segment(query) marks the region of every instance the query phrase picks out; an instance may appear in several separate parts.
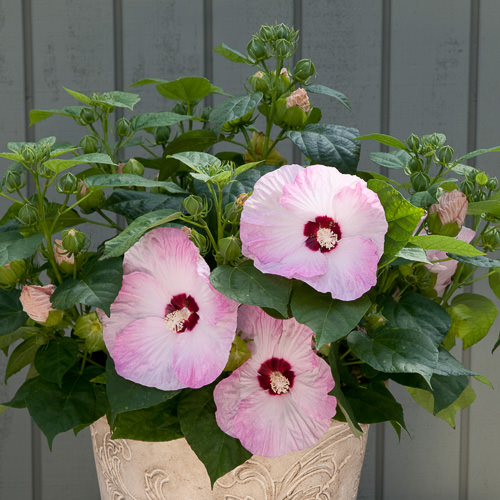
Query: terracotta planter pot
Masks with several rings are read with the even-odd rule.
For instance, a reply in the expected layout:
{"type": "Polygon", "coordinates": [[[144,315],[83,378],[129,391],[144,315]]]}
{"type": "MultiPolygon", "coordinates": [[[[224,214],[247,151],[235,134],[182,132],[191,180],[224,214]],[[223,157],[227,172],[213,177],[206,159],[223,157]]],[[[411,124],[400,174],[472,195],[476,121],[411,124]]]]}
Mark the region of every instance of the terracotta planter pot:
{"type": "Polygon", "coordinates": [[[219,479],[211,491],[209,478],[203,465],[183,438],[169,442],[153,443],[120,439],[112,440],[107,420],[104,416],[90,427],[102,500],[304,500],[356,499],[366,444],[368,426],[363,426],[365,433],[361,438],[354,438],[347,424],[333,422],[329,430],[315,447],[276,458],[254,457],[219,479]]]}

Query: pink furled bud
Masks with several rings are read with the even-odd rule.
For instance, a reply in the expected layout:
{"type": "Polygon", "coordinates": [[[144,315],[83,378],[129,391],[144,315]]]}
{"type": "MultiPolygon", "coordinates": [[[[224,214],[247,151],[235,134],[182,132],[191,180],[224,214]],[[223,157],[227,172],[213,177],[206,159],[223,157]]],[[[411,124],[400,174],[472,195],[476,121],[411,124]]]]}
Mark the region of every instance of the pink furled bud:
{"type": "Polygon", "coordinates": [[[78,192],[79,196],[84,197],[88,189],[87,185],[83,181],[79,181],[78,184],[78,192]]]}
{"type": "Polygon", "coordinates": [[[264,75],[263,74],[261,71],[257,71],[253,76],[256,78],[263,78],[264,75]]]}
{"type": "Polygon", "coordinates": [[[459,228],[463,225],[468,209],[468,202],[465,194],[458,190],[454,190],[449,192],[445,192],[439,197],[438,204],[434,204],[430,206],[429,211],[430,214],[434,213],[438,213],[442,225],[445,225],[449,223],[456,222],[459,228]]]}
{"type": "Polygon", "coordinates": [[[286,102],[287,108],[294,106],[299,106],[305,113],[309,112],[311,107],[309,99],[306,90],[302,88],[298,88],[293,92],[286,98],[286,102]]]}
{"type": "Polygon", "coordinates": [[[24,312],[33,320],[40,323],[45,323],[49,316],[50,311],[54,311],[51,304],[50,298],[55,289],[54,285],[39,286],[35,285],[24,285],[20,295],[20,300],[24,312]]]}
{"type": "Polygon", "coordinates": [[[64,263],[74,265],[74,255],[67,255],[70,253],[63,246],[62,240],[56,239],[53,247],[55,259],[58,266],[64,263]]]}
{"type": "Polygon", "coordinates": [[[284,75],[286,78],[290,79],[289,72],[288,74],[287,68],[285,68],[283,67],[280,71],[280,75],[284,75]]]}

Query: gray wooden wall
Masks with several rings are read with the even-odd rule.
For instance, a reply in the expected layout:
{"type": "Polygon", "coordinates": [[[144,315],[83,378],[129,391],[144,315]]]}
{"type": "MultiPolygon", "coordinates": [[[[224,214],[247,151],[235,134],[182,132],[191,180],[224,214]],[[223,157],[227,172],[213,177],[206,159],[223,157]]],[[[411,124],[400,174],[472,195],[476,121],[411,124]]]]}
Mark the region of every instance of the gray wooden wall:
{"type": "MultiPolygon", "coordinates": [[[[492,0],[156,0],[0,0],[0,149],[5,152],[7,141],[37,139],[51,134],[68,141],[76,137],[77,128],[68,128],[65,120],[56,118],[28,129],[25,115],[30,108],[58,108],[72,103],[63,86],[86,93],[124,87],[145,76],[172,79],[182,76],[204,74],[229,92],[240,93],[249,68],[232,64],[211,51],[222,41],[242,52],[250,35],[263,23],[288,22],[301,30],[301,56],[312,58],[317,67],[318,81],[348,94],[353,108],[351,113],[329,100],[315,97],[314,102],[323,108],[325,122],[357,126],[362,133],[387,132],[404,139],[410,133],[444,132],[459,154],[475,148],[500,144],[500,78],[498,48],[500,41],[500,1],[492,0]]],[[[397,396],[406,406],[406,421],[413,438],[403,437],[400,443],[389,425],[380,425],[371,429],[359,500],[410,500],[427,499],[492,500],[500,498],[499,450],[500,380],[499,355],[490,355],[495,336],[465,356],[463,361],[489,378],[499,388],[496,392],[478,383],[474,385],[478,397],[473,407],[457,418],[457,429],[452,429],[414,404],[404,390],[397,390],[397,396]]],[[[0,416],[0,500],[97,500],[98,491],[87,431],[75,438],[71,433],[56,438],[52,454],[24,411],[9,410],[0,416]]],[[[151,89],[146,89],[138,111],[161,110],[162,102],[151,89]]],[[[0,401],[8,399],[22,381],[19,377],[0,387],[0,401]]],[[[500,157],[489,156],[478,163],[491,173],[499,173],[500,157]]],[[[365,144],[361,168],[369,168],[367,154],[376,145],[365,144]]],[[[0,378],[5,366],[5,358],[0,354],[0,378]]]]}

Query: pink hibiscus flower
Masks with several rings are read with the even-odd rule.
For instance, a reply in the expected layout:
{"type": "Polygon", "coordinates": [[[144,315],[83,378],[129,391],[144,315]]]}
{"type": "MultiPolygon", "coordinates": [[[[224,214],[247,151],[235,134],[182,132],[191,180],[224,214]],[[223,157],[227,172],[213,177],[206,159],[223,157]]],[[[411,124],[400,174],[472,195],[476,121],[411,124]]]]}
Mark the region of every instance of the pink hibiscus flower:
{"type": "MultiPolygon", "coordinates": [[[[438,262],[431,264],[426,264],[425,267],[437,275],[436,281],[434,288],[438,296],[442,296],[443,293],[446,287],[450,283],[459,263],[454,259],[449,259],[447,254],[445,252],[437,250],[429,250],[426,253],[428,261],[436,261],[443,260],[442,262],[438,262]]],[[[456,238],[469,243],[475,237],[475,231],[466,227],[462,227],[456,238]]]]}
{"type": "Polygon", "coordinates": [[[341,173],[335,168],[316,164],[305,168],[298,165],[286,165],[265,175],[255,184],[254,191],[244,206],[241,219],[242,254],[253,259],[255,267],[264,272],[302,280],[321,292],[330,292],[333,298],[344,300],[355,300],[376,284],[377,264],[383,252],[385,235],[388,226],[383,208],[376,194],[366,187],[366,182],[355,176],[341,173]]]}
{"type": "Polygon", "coordinates": [[[237,304],[215,290],[209,282],[210,269],[199,253],[198,249],[181,230],[173,228],[157,228],[147,233],[124,255],[124,276],[121,290],[111,307],[110,318],[102,314],[104,339],[119,375],[137,383],[165,390],[172,390],[188,387],[197,388],[212,382],[223,370],[227,361],[235,332],[237,316],[237,304]]]}
{"type": "Polygon", "coordinates": [[[293,319],[279,321],[269,316],[258,307],[242,305],[238,314],[238,330],[242,332],[242,337],[253,339],[248,344],[252,357],[215,387],[214,398],[217,407],[216,418],[219,427],[231,436],[239,439],[244,447],[254,454],[272,457],[307,448],[315,444],[329,427],[331,418],[336,414],[336,398],[327,394],[334,388],[334,382],[329,365],[311,349],[312,330],[293,319]]]}
{"type": "Polygon", "coordinates": [[[56,311],[52,306],[51,301],[51,297],[56,287],[51,284],[43,286],[31,285],[24,285],[20,295],[20,300],[24,312],[33,320],[40,323],[45,323],[48,319],[50,311],[56,311]]]}

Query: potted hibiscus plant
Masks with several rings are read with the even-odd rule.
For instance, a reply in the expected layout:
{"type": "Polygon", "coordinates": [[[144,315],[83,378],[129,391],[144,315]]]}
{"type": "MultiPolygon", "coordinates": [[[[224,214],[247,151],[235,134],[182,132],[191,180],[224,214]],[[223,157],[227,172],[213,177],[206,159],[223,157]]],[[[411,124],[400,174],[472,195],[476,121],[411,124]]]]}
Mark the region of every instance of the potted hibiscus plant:
{"type": "Polygon", "coordinates": [[[119,90],[89,95],[66,89],[76,102],[61,109],[31,111],[32,124],[59,114],[85,130],[78,145],[46,137],[35,143],[9,142],[0,195],[12,203],[0,220],[0,347],[7,359],[5,381],[25,368],[26,380],[3,409],[26,408],[51,444],[57,434],[73,429],[77,432],[106,415],[114,438],[167,442],[183,436],[205,466],[212,482],[254,455],[277,457],[312,446],[326,433],[332,418],[347,422],[355,436],[362,433],[361,424],[389,421],[398,433],[405,429],[403,409],[391,393],[388,381],[406,386],[416,402],[453,425],[456,412],[474,401],[470,377],[489,382],[464,366],[449,352],[459,338],[467,349],[487,335],[498,311],[487,296],[462,291],[472,281],[487,279],[495,295],[500,298],[500,261],[486,256],[500,245],[500,194],[497,180],[466,164],[471,158],[500,148],[475,151],[457,158],[443,134],[433,133],[402,140],[382,134],[361,135],[357,129],[321,122],[321,111],[313,105],[315,94],[327,95],[348,107],[344,94],[314,82],[315,66],[308,58],[291,65],[298,33],[287,25],[261,26],[242,53],[222,44],[215,51],[233,62],[250,68],[246,94],[230,96],[204,78],[144,79],[135,86],[154,85],[169,110],[132,114],[140,95],[119,90]],[[369,155],[375,164],[405,173],[403,182],[358,169],[361,143],[375,139],[390,150],[369,155]],[[278,151],[281,141],[290,141],[303,153],[304,165],[289,164],[278,151]],[[222,93],[225,97],[213,110],[203,106],[205,96],[222,93]],[[112,118],[117,107],[126,115],[115,122],[112,118]],[[91,236],[100,227],[107,228],[97,240],[91,236]]]}

